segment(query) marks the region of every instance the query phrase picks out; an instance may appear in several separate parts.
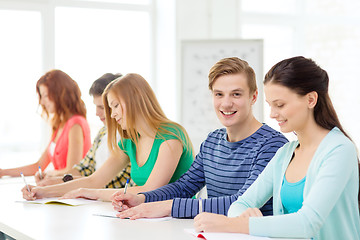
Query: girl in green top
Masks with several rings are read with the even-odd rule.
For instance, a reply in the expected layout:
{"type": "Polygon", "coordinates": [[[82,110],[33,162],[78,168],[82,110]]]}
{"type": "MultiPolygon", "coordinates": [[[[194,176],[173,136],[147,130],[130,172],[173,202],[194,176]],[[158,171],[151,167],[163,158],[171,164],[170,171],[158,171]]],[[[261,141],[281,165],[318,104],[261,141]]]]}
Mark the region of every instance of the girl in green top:
{"type": "MultiPolygon", "coordinates": [[[[116,79],[107,86],[103,94],[103,101],[105,108],[106,120],[106,124],[108,128],[108,143],[112,156],[104,163],[103,167],[89,177],[91,181],[97,181],[98,179],[107,178],[111,173],[111,169],[115,170],[126,166],[130,161],[132,165],[131,176],[133,180],[138,186],[128,188],[127,191],[134,193],[150,191],[176,180],[184,173],[188,170],[193,161],[193,150],[191,142],[185,129],[180,125],[168,119],[162,110],[151,87],[144,78],[137,74],[128,74],[120,78],[116,79]],[[117,132],[120,134],[122,140],[119,143],[116,138],[117,132]]],[[[64,198],[71,198],[82,197],[93,199],[111,200],[113,194],[120,190],[112,189],[98,189],[81,188],[65,193],[64,198]]],[[[78,184],[74,181],[62,185],[78,184]]],[[[84,185],[79,185],[79,187],[84,187],[84,185]]]]}

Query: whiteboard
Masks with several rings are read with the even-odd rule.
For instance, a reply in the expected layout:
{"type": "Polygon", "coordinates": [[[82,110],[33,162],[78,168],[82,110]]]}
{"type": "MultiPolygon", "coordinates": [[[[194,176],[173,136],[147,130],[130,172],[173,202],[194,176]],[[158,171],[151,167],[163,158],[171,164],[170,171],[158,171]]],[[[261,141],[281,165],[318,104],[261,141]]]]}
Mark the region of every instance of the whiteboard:
{"type": "Polygon", "coordinates": [[[218,120],[214,111],[212,101],[211,92],[208,87],[208,73],[211,67],[219,60],[226,57],[237,57],[247,61],[254,70],[257,77],[257,85],[259,90],[259,94],[257,102],[254,106],[254,114],[259,121],[263,121],[263,96],[262,92],[263,66],[263,40],[258,39],[254,40],[248,40],[237,39],[233,40],[186,40],[181,42],[181,80],[180,121],[187,131],[193,143],[196,152],[198,152],[201,143],[211,131],[223,127],[218,120]]]}

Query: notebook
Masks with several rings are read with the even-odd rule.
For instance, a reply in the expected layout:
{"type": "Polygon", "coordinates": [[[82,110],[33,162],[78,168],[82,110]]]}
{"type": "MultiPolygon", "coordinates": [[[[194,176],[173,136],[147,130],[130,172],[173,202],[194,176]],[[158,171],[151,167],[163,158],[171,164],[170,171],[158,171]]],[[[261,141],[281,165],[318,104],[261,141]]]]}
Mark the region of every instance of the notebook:
{"type": "Polygon", "coordinates": [[[184,229],[184,231],[196,237],[201,239],[212,240],[220,240],[218,239],[225,240],[262,240],[271,239],[267,237],[250,236],[252,235],[237,233],[218,233],[214,232],[208,233],[202,232],[200,233],[195,231],[195,229],[184,229]]]}
{"type": "Polygon", "coordinates": [[[16,201],[19,202],[25,203],[42,204],[55,204],[72,206],[76,206],[94,203],[99,201],[95,200],[91,200],[82,198],[70,199],[49,198],[43,198],[45,199],[38,199],[29,201],[25,200],[21,201],[16,201]]]}
{"type": "MultiPolygon", "coordinates": [[[[113,211],[109,211],[107,212],[103,212],[95,213],[92,215],[104,217],[119,218],[115,215],[119,212],[113,211]]],[[[156,222],[163,221],[167,221],[172,219],[172,217],[164,217],[160,218],[140,218],[135,220],[144,221],[149,221],[156,222]]]]}

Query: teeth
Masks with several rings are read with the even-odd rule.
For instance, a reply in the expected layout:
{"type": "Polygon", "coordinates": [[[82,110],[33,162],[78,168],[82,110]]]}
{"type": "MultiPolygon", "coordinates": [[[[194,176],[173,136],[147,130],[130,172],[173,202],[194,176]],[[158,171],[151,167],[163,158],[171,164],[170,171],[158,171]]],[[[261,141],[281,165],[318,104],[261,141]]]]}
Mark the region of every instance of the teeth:
{"type": "Polygon", "coordinates": [[[226,115],[230,115],[236,112],[224,112],[223,110],[223,114],[226,115]]]}

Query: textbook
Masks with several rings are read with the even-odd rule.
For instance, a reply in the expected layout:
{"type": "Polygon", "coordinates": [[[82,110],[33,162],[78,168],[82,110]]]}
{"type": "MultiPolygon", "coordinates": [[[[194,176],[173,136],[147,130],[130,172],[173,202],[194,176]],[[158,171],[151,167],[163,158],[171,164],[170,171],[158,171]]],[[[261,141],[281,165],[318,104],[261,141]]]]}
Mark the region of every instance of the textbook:
{"type": "Polygon", "coordinates": [[[40,204],[55,204],[71,206],[76,206],[94,203],[99,201],[95,200],[91,200],[82,198],[70,199],[49,198],[43,198],[45,199],[38,199],[29,201],[25,200],[21,201],[16,201],[19,202],[25,203],[40,204]]]}
{"type": "Polygon", "coordinates": [[[185,228],[184,231],[198,238],[209,240],[216,240],[220,239],[225,240],[266,240],[266,239],[270,240],[270,238],[266,237],[250,236],[252,235],[237,233],[224,233],[210,232],[212,233],[204,232],[196,232],[195,229],[189,229],[185,228]]]}

